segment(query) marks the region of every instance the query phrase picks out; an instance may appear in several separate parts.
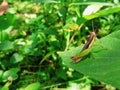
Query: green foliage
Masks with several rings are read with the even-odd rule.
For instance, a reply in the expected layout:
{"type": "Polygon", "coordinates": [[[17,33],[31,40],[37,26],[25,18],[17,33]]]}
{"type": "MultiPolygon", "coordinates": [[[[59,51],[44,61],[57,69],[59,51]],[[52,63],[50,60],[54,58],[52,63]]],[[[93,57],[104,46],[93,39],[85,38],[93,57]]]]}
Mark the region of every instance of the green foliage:
{"type": "Polygon", "coordinates": [[[14,15],[15,14],[7,13],[6,15],[0,16],[0,23],[1,23],[0,27],[0,31],[3,30],[7,29],[8,27],[12,25],[16,25],[16,21],[15,23],[16,19],[14,15]]]}
{"type": "Polygon", "coordinates": [[[80,90],[87,88],[88,90],[93,89],[94,85],[102,85],[102,89],[107,89],[103,86],[110,84],[116,87],[116,88],[120,88],[119,85],[119,54],[115,54],[119,52],[119,25],[120,21],[119,16],[120,7],[119,3],[114,0],[96,0],[52,0],[7,0],[9,4],[9,9],[4,15],[0,16],[0,24],[1,22],[0,29],[0,89],[7,90],[12,90],[13,88],[16,90],[27,90],[54,89],[58,90],[62,88],[66,90],[69,90],[73,88],[80,90]],[[89,55],[85,57],[82,61],[78,63],[74,63],[70,58],[73,54],[74,55],[80,51],[83,45],[80,45],[87,40],[87,37],[94,27],[95,31],[97,29],[98,43],[97,40],[92,50],[89,55]],[[11,79],[12,83],[9,84],[9,77],[13,78],[11,79]],[[59,58],[58,52],[62,52],[59,58]],[[74,48],[79,45],[80,47],[74,48]],[[100,83],[105,82],[106,84],[100,83]],[[91,24],[93,20],[93,25],[91,24]],[[66,50],[71,49],[68,51],[66,50]]]}
{"type": "Polygon", "coordinates": [[[24,89],[26,90],[39,90],[40,86],[41,85],[37,82],[35,83],[33,83],[29,85],[24,89]]]}
{"type": "Polygon", "coordinates": [[[15,80],[18,78],[17,72],[18,74],[19,68],[12,68],[8,70],[7,70],[3,73],[2,77],[1,77],[3,81],[6,81],[7,80],[10,75],[14,81],[15,80]]]}
{"type": "Polygon", "coordinates": [[[3,31],[1,31],[0,34],[0,42],[7,40],[9,40],[9,34],[7,32],[3,31]]]}
{"type": "Polygon", "coordinates": [[[0,50],[8,50],[13,49],[13,46],[12,42],[8,41],[3,41],[5,42],[1,42],[0,45],[0,50]]]}
{"type": "Polygon", "coordinates": [[[23,56],[17,53],[14,53],[10,60],[11,63],[17,63],[22,61],[23,60],[23,56]]]}

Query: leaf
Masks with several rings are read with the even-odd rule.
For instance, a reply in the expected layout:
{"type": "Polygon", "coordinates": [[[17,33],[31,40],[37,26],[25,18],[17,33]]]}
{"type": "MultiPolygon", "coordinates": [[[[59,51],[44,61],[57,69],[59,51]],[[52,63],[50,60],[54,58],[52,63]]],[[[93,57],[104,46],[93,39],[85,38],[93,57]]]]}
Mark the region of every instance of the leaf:
{"type": "Polygon", "coordinates": [[[100,4],[104,6],[114,6],[115,4],[108,2],[110,3],[102,1],[96,2],[96,0],[95,1],[95,2],[92,0],[92,2],[86,1],[88,2],[83,2],[83,1],[75,3],[72,3],[68,6],[79,5],[86,5],[95,4],[99,4],[100,6],[100,4]]]}
{"type": "Polygon", "coordinates": [[[84,18],[88,20],[98,17],[103,16],[109,14],[116,13],[114,12],[119,12],[120,10],[120,6],[116,6],[116,7],[107,8],[105,9],[90,15],[87,15],[83,16],[84,18]]]}
{"type": "Polygon", "coordinates": [[[111,14],[117,12],[119,12],[120,10],[120,6],[114,6],[116,7],[112,7],[101,10],[95,13],[89,15],[85,15],[82,17],[78,18],[77,22],[79,23],[77,24],[80,24],[87,21],[88,20],[89,20],[99,17],[111,14]]]}
{"type": "Polygon", "coordinates": [[[43,2],[48,3],[61,3],[59,1],[53,0],[34,0],[35,3],[39,3],[43,2]]]}
{"type": "Polygon", "coordinates": [[[13,43],[10,41],[5,41],[1,43],[0,44],[0,50],[8,50],[13,49],[13,43]]]}
{"type": "Polygon", "coordinates": [[[5,86],[1,87],[3,88],[0,88],[0,90],[9,90],[9,87],[5,86]]]}
{"type": "Polygon", "coordinates": [[[0,27],[0,31],[4,30],[10,27],[11,26],[19,27],[18,26],[18,22],[19,22],[15,16],[15,15],[10,13],[6,13],[5,15],[0,16],[0,24],[1,22],[0,27]]]}
{"type": "Polygon", "coordinates": [[[95,13],[100,10],[103,6],[102,4],[91,4],[93,5],[88,5],[85,9],[83,13],[83,17],[85,15],[89,15],[95,13]]]}
{"type": "Polygon", "coordinates": [[[0,42],[4,41],[9,39],[9,37],[8,33],[4,31],[0,31],[0,42]]]}
{"type": "Polygon", "coordinates": [[[0,80],[2,75],[3,74],[3,70],[0,70],[0,80]]]}
{"type": "Polygon", "coordinates": [[[17,72],[18,74],[19,68],[12,68],[4,72],[2,77],[3,81],[7,81],[8,79],[8,77],[12,77],[13,80],[16,80],[18,77],[17,72]]]}
{"type": "Polygon", "coordinates": [[[36,83],[33,83],[29,85],[24,89],[26,90],[40,90],[40,83],[38,82],[34,82],[36,83]]]}
{"type": "Polygon", "coordinates": [[[14,53],[10,60],[11,63],[17,63],[23,60],[23,56],[17,53],[14,53]]]}
{"type": "Polygon", "coordinates": [[[57,76],[57,77],[61,78],[65,80],[67,80],[67,76],[66,72],[63,68],[59,68],[55,70],[57,71],[55,72],[57,76]]]}
{"type": "Polygon", "coordinates": [[[119,46],[120,42],[120,30],[115,32],[114,32],[111,34],[99,40],[100,44],[100,45],[97,45],[97,41],[95,44],[90,55],[82,60],[83,61],[76,63],[72,61],[74,60],[71,60],[71,56],[75,55],[81,48],[81,46],[78,47],[68,51],[62,52],[64,53],[59,53],[60,56],[65,64],[69,67],[74,69],[79,72],[85,74],[83,75],[89,76],[97,80],[104,82],[108,84],[110,84],[120,89],[120,44],[119,46]],[[101,44],[103,46],[100,46],[101,44]]]}
{"type": "Polygon", "coordinates": [[[55,52],[53,51],[48,53],[47,53],[40,62],[41,65],[48,57],[49,57],[55,52]]]}
{"type": "Polygon", "coordinates": [[[8,7],[8,2],[7,4],[6,0],[3,0],[3,1],[0,6],[0,17],[2,15],[7,11],[8,7]]]}

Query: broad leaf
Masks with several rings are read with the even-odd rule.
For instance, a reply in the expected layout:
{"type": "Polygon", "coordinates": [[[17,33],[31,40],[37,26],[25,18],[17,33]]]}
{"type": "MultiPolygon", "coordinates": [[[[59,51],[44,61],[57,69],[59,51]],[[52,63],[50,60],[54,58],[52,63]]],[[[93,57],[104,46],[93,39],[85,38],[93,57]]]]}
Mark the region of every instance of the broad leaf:
{"type": "Polygon", "coordinates": [[[13,80],[16,80],[18,77],[17,72],[18,74],[19,68],[12,68],[8,70],[3,73],[2,77],[3,81],[7,81],[9,77],[12,77],[13,80]]]}
{"type": "Polygon", "coordinates": [[[29,85],[24,89],[26,90],[39,90],[40,88],[40,83],[38,82],[34,82],[36,83],[33,83],[29,85]]]}
{"type": "Polygon", "coordinates": [[[0,31],[0,42],[7,40],[9,40],[9,36],[7,32],[3,31],[0,31]]]}
{"type": "Polygon", "coordinates": [[[89,15],[95,13],[100,10],[103,6],[102,4],[91,4],[93,5],[88,5],[85,9],[83,13],[83,17],[85,15],[89,15]]]}
{"type": "Polygon", "coordinates": [[[17,63],[23,60],[23,55],[16,53],[14,53],[10,60],[11,63],[17,63]]]}
{"type": "Polygon", "coordinates": [[[2,86],[4,87],[0,88],[0,90],[8,90],[10,89],[6,86],[2,86]]]}
{"type": "Polygon", "coordinates": [[[9,41],[5,41],[1,43],[0,44],[0,50],[9,50],[14,48],[13,43],[9,41]]]}
{"type": "Polygon", "coordinates": [[[120,6],[114,6],[116,7],[112,7],[101,10],[95,13],[89,15],[85,15],[82,17],[78,18],[77,22],[79,23],[77,24],[80,24],[87,21],[88,20],[89,20],[99,17],[107,15],[118,12],[120,11],[120,6]]]}
{"type": "Polygon", "coordinates": [[[72,56],[79,52],[81,48],[81,46],[78,47],[68,51],[62,52],[64,53],[59,53],[59,54],[61,57],[64,63],[69,67],[74,69],[79,72],[85,74],[83,75],[89,76],[97,80],[104,82],[108,84],[110,84],[120,89],[120,31],[117,31],[101,39],[97,42],[95,44],[93,47],[93,48],[89,56],[85,56],[87,57],[85,58],[81,61],[77,63],[76,63],[71,59],[71,55],[72,56]]]}
{"type": "Polygon", "coordinates": [[[120,6],[116,6],[116,7],[107,8],[98,12],[94,13],[90,15],[87,15],[83,16],[84,18],[88,20],[98,17],[103,16],[109,14],[116,13],[114,12],[119,12],[120,10],[120,6]]]}

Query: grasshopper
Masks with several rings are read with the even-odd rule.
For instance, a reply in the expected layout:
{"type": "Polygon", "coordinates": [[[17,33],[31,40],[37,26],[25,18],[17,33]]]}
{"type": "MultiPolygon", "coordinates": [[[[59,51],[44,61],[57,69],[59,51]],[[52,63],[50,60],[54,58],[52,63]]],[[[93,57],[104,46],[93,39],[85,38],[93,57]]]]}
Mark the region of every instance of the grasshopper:
{"type": "Polygon", "coordinates": [[[92,49],[92,47],[94,43],[96,36],[96,34],[93,30],[90,34],[90,35],[87,41],[84,46],[80,52],[81,53],[76,54],[76,55],[71,57],[71,59],[75,61],[76,62],[78,62],[82,60],[83,58],[84,57],[90,53],[92,49]]]}

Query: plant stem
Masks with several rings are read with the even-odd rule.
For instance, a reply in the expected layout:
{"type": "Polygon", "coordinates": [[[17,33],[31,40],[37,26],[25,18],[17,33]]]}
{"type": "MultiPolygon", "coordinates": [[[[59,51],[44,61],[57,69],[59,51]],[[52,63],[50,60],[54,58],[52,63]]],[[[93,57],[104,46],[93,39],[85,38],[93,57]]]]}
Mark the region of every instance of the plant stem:
{"type": "MultiPolygon", "coordinates": [[[[69,43],[68,44],[65,49],[65,51],[68,50],[69,46],[74,39],[74,38],[76,35],[77,31],[75,31],[70,39],[69,43]]],[[[83,22],[79,27],[78,30],[80,30],[84,24],[83,22]]]]}

